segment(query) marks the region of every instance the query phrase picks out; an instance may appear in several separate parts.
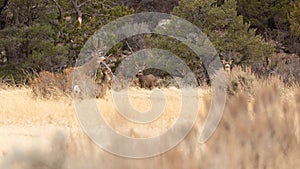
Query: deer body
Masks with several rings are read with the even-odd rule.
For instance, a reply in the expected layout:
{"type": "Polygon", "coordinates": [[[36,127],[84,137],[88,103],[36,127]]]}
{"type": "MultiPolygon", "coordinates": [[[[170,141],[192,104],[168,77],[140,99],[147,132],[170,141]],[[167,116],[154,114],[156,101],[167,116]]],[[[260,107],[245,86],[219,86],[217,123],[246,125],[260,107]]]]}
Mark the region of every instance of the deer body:
{"type": "Polygon", "coordinates": [[[105,93],[106,89],[106,85],[102,84],[100,85],[96,78],[97,69],[99,68],[100,64],[100,63],[104,62],[105,58],[103,57],[93,57],[92,59],[87,62],[83,65],[73,68],[64,71],[64,72],[71,75],[74,73],[76,78],[74,82],[73,91],[75,95],[75,97],[79,98],[84,97],[88,97],[93,95],[95,95],[90,92],[92,91],[96,91],[96,98],[102,97],[105,93]],[[92,86],[88,85],[93,83],[91,82],[95,82],[96,80],[96,85],[94,90],[92,86]],[[87,96],[82,96],[85,95],[87,96]]]}
{"type": "Polygon", "coordinates": [[[145,66],[145,62],[142,67],[140,66],[136,63],[135,63],[137,71],[138,69],[138,74],[136,76],[139,80],[140,87],[143,88],[149,88],[150,90],[154,88],[156,86],[157,78],[158,77],[156,77],[152,74],[144,75],[143,72],[144,71],[146,67],[145,66]]]}
{"type": "Polygon", "coordinates": [[[139,80],[140,86],[142,88],[146,88],[153,89],[151,88],[155,87],[156,83],[156,78],[155,76],[151,74],[147,75],[143,75],[140,71],[139,74],[137,76],[139,80]]]}
{"type": "Polygon", "coordinates": [[[113,77],[113,74],[110,68],[105,68],[103,71],[103,75],[102,80],[107,86],[110,90],[112,86],[113,77]]]}
{"type": "Polygon", "coordinates": [[[103,57],[94,57],[89,61],[87,62],[83,65],[76,67],[77,70],[76,71],[77,73],[81,73],[79,74],[85,76],[92,78],[94,78],[96,75],[97,70],[99,67],[100,63],[104,61],[106,59],[103,57]]]}

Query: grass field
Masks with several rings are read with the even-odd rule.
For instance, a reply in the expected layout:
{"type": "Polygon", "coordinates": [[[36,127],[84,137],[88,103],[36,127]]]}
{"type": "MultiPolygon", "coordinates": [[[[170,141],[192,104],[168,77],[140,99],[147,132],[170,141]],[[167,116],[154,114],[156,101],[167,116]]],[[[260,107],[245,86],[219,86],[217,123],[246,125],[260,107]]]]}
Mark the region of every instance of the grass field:
{"type": "MultiPolygon", "coordinates": [[[[179,145],[167,152],[155,157],[144,159],[132,159],[119,157],[102,150],[83,133],[77,119],[72,97],[62,96],[57,99],[45,99],[33,97],[30,89],[25,87],[17,88],[0,89],[0,169],[36,169],[103,169],[128,168],[146,169],[150,168],[179,169],[211,169],[237,168],[242,169],[283,169],[298,168],[300,164],[300,91],[298,86],[286,87],[277,78],[262,81],[256,80],[251,87],[251,92],[239,91],[233,95],[228,96],[223,116],[218,128],[212,137],[204,144],[199,144],[197,140],[210,106],[210,88],[198,89],[199,97],[199,105],[198,116],[195,126],[186,138],[179,145]]],[[[181,107],[180,90],[173,88],[161,89],[167,100],[166,108],[160,118],[148,124],[135,124],[123,118],[114,106],[111,94],[107,93],[105,97],[96,101],[99,109],[108,124],[120,133],[127,136],[141,138],[155,136],[167,130],[175,120],[181,107]]],[[[150,90],[131,88],[129,92],[129,99],[134,107],[141,112],[150,108],[151,104],[149,100],[150,90]]]]}

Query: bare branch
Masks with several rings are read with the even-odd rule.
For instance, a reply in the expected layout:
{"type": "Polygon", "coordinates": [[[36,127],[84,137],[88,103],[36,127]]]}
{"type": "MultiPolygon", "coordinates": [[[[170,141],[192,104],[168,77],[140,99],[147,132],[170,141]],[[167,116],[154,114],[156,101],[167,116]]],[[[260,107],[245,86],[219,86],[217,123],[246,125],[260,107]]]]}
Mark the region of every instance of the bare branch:
{"type": "Polygon", "coordinates": [[[79,7],[79,8],[86,4],[87,3],[92,1],[90,0],[88,0],[84,2],[77,6],[79,7]]]}
{"type": "Polygon", "coordinates": [[[57,1],[56,0],[52,0],[55,4],[59,14],[58,19],[59,21],[62,17],[62,11],[61,7],[57,1]]]}
{"type": "Polygon", "coordinates": [[[108,17],[111,15],[107,14],[98,14],[96,13],[92,14],[86,13],[82,13],[82,15],[89,16],[97,16],[104,17],[108,17]]]}
{"type": "MultiPolygon", "coordinates": [[[[107,5],[109,4],[104,2],[106,1],[99,1],[95,2],[96,4],[101,5],[104,7],[108,8],[109,9],[113,7],[111,5],[107,5]]],[[[113,3],[111,1],[108,2],[113,3]]]]}
{"type": "Polygon", "coordinates": [[[133,51],[128,42],[126,41],[125,41],[131,53],[133,53],[133,51]]]}
{"type": "Polygon", "coordinates": [[[80,27],[82,23],[82,13],[78,4],[78,0],[72,0],[72,2],[76,11],[78,19],[79,25],[80,27]]]}
{"type": "Polygon", "coordinates": [[[75,8],[78,6],[77,3],[79,1],[75,0],[71,0],[71,1],[75,8]]]}

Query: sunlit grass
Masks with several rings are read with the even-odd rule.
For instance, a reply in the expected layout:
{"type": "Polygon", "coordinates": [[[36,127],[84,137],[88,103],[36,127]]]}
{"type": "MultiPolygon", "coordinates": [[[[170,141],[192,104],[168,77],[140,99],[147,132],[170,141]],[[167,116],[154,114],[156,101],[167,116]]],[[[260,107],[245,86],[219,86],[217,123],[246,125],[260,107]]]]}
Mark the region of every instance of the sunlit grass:
{"type": "MultiPolygon", "coordinates": [[[[232,95],[228,96],[223,116],[218,128],[212,137],[204,144],[200,145],[197,140],[210,106],[210,88],[198,89],[199,95],[199,103],[198,118],[195,126],[186,139],[173,149],[163,154],[152,158],[136,160],[118,157],[100,149],[94,142],[87,137],[80,128],[76,115],[72,98],[67,96],[48,100],[34,97],[29,88],[9,88],[5,90],[0,90],[0,141],[7,141],[13,139],[14,135],[9,133],[17,133],[16,140],[11,140],[17,143],[16,148],[9,149],[6,143],[0,143],[0,168],[34,168],[69,169],[128,168],[175,168],[202,169],[212,168],[281,169],[296,168],[300,166],[299,160],[300,156],[300,90],[297,84],[287,87],[278,78],[260,79],[255,78],[244,91],[243,86],[232,95]],[[22,143],[28,143],[28,139],[34,140],[30,134],[33,129],[40,130],[41,138],[48,138],[48,143],[43,144],[32,141],[30,148],[22,148],[22,143]],[[62,129],[63,133],[54,134],[43,129],[48,126],[55,126],[62,129]],[[18,133],[20,129],[28,129],[29,135],[21,135],[23,131],[18,133]]],[[[130,122],[121,116],[115,107],[110,93],[105,94],[104,98],[95,100],[107,123],[123,135],[140,138],[154,136],[164,132],[171,126],[178,116],[178,111],[181,107],[180,90],[175,88],[161,89],[167,101],[166,107],[160,118],[148,124],[137,124],[130,122]]],[[[150,90],[131,88],[129,92],[129,99],[134,108],[140,111],[147,110],[151,107],[150,96],[150,90]]],[[[241,71],[237,70],[236,75],[241,71]]]]}

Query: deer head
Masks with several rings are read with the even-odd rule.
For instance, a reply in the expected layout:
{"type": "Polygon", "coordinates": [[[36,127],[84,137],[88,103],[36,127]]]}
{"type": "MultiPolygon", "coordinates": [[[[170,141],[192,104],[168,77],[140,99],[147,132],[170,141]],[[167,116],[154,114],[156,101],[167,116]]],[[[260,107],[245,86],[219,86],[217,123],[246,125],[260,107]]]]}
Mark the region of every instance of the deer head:
{"type": "Polygon", "coordinates": [[[232,59],[228,61],[224,60],[221,60],[225,71],[231,71],[232,69],[233,59],[232,59]]]}
{"type": "Polygon", "coordinates": [[[230,51],[224,51],[226,52],[221,52],[220,55],[221,61],[223,65],[225,71],[229,71],[228,72],[232,70],[232,68],[234,61],[233,57],[234,55],[235,57],[234,52],[230,51]]]}
{"type": "Polygon", "coordinates": [[[135,61],[135,69],[139,71],[138,72],[137,76],[142,76],[143,75],[143,71],[145,70],[146,67],[144,62],[143,65],[144,66],[139,66],[135,61]]]}

